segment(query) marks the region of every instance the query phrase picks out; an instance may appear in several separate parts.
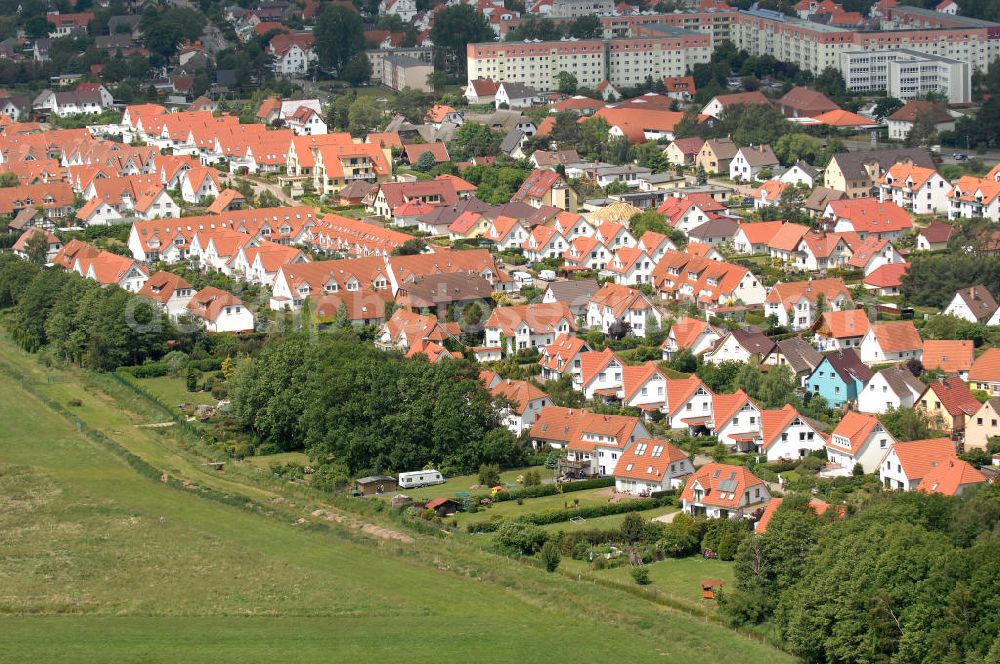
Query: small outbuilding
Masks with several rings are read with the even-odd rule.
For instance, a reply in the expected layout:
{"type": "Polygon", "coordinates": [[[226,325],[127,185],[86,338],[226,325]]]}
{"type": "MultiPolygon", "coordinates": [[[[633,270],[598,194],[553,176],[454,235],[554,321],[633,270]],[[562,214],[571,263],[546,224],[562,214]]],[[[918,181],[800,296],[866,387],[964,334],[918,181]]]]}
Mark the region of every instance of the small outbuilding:
{"type": "Polygon", "coordinates": [[[443,517],[456,513],[462,509],[462,503],[455,499],[442,497],[433,499],[427,502],[425,508],[434,510],[438,516],[443,517]]]}
{"type": "Polygon", "coordinates": [[[397,490],[397,481],[394,477],[388,476],[368,476],[356,480],[354,488],[356,495],[368,496],[394,492],[397,490]]]}

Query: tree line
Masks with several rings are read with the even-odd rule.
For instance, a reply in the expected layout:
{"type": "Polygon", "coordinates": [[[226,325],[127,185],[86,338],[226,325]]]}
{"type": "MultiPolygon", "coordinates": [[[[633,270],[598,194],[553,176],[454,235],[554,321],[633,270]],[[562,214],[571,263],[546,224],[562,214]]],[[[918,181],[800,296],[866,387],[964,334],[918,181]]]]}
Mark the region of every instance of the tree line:
{"type": "Polygon", "coordinates": [[[5,325],[15,342],[27,352],[47,351],[57,358],[91,369],[105,371],[158,359],[171,349],[189,350],[205,337],[200,327],[189,333],[178,330],[154,302],[117,287],[106,288],[75,273],[45,269],[7,254],[0,257],[0,311],[5,311],[5,325]]]}
{"type": "Polygon", "coordinates": [[[239,424],[262,443],[283,450],[304,449],[313,459],[345,468],[348,474],[410,471],[432,465],[447,474],[473,471],[486,462],[515,467],[525,461],[525,448],[500,422],[506,402],[494,399],[479,381],[476,365],[462,359],[431,364],[422,356],[411,359],[358,342],[348,330],[321,337],[314,342],[297,335],[272,341],[256,357],[240,359],[229,384],[232,412],[239,424]]]}
{"type": "Polygon", "coordinates": [[[745,539],[736,552],[735,588],[725,589],[719,603],[724,616],[732,625],[755,626],[777,635],[785,649],[807,662],[1000,662],[1000,581],[994,571],[1000,562],[1000,488],[985,485],[958,498],[924,493],[876,494],[865,506],[846,505],[847,517],[838,519],[838,506],[832,507],[821,518],[808,506],[807,496],[788,496],[776,512],[765,533],[745,539]]]}
{"type": "Polygon", "coordinates": [[[907,303],[943,309],[951,301],[957,290],[975,285],[984,285],[991,294],[1000,295],[1000,256],[983,256],[962,252],[950,252],[945,254],[915,256],[912,260],[912,265],[902,279],[902,293],[907,303]]]}

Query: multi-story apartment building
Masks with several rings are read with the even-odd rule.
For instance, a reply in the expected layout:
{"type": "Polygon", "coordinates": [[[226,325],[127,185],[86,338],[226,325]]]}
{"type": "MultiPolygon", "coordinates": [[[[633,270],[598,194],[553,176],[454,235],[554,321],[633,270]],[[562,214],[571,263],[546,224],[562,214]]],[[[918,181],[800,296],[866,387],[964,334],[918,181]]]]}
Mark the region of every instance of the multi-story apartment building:
{"type": "Polygon", "coordinates": [[[695,64],[709,61],[712,50],[712,38],[708,34],[666,26],[658,26],[649,30],[649,36],[617,39],[566,40],[543,42],[512,42],[471,44],[467,45],[468,82],[482,78],[528,85],[539,90],[552,90],[557,88],[557,76],[562,70],[575,74],[580,86],[593,88],[605,80],[616,86],[635,86],[650,77],[682,76],[695,64]]]}
{"type": "MultiPolygon", "coordinates": [[[[729,39],[731,26],[737,12],[733,9],[722,7],[705,11],[684,11],[666,14],[652,13],[613,16],[609,15],[598,17],[603,30],[602,37],[608,39],[636,36],[638,28],[643,26],[666,25],[711,34],[714,43],[729,39]]],[[[510,30],[522,24],[526,20],[523,16],[500,22],[500,34],[502,40],[510,30]]],[[[558,17],[553,14],[550,18],[557,24],[571,19],[558,17]]]]}
{"type": "Polygon", "coordinates": [[[613,0],[556,0],[552,4],[551,11],[549,15],[553,18],[574,18],[582,16],[595,15],[609,15],[613,13],[615,9],[615,4],[613,0]]]}
{"type": "Polygon", "coordinates": [[[971,98],[971,73],[968,63],[950,58],[922,53],[908,49],[885,49],[872,51],[853,51],[841,53],[838,67],[844,78],[848,89],[854,92],[879,92],[906,101],[917,98],[925,98],[928,93],[934,92],[944,94],[950,103],[968,103],[971,98]]]}
{"type": "MultiPolygon", "coordinates": [[[[942,14],[944,21],[927,21],[928,26],[917,22],[902,22],[896,7],[891,10],[893,18],[883,23],[883,30],[863,32],[799,19],[768,10],[739,11],[732,24],[731,39],[737,47],[758,56],[770,55],[780,60],[795,63],[805,70],[818,72],[828,67],[840,68],[841,54],[851,52],[905,49],[921,53],[967,62],[972,69],[985,70],[991,61],[1000,57],[1000,24],[942,14]]],[[[907,8],[906,16],[917,8],[907,8]]]]}

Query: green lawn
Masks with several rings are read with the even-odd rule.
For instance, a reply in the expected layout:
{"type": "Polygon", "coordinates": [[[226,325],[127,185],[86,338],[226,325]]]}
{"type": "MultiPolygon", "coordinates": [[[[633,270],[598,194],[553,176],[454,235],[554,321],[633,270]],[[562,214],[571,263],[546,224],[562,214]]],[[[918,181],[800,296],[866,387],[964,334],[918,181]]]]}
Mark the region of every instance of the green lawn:
{"type": "MultiPolygon", "coordinates": [[[[712,602],[702,599],[700,581],[712,579],[724,581],[726,585],[732,585],[733,579],[733,563],[716,560],[706,560],[699,556],[677,559],[668,559],[647,565],[652,582],[649,587],[672,597],[706,606],[715,606],[712,602]]],[[[594,572],[596,576],[609,578],[625,583],[633,583],[628,565],[618,568],[594,572]]]]}
{"type": "MultiPolygon", "coordinates": [[[[486,494],[490,492],[490,488],[480,485],[477,474],[451,477],[447,479],[445,483],[437,485],[419,488],[405,491],[406,495],[419,500],[424,500],[439,497],[454,497],[458,493],[477,493],[486,494]]],[[[531,468],[519,468],[500,472],[501,486],[510,487],[520,486],[517,482],[517,478],[531,468]]],[[[536,468],[544,479],[551,476],[552,472],[540,466],[536,468]]]]}
{"type": "Polygon", "coordinates": [[[464,512],[457,514],[456,518],[461,525],[467,522],[485,521],[495,517],[511,518],[522,514],[607,504],[610,493],[610,488],[600,488],[528,499],[524,499],[523,504],[519,505],[516,500],[505,501],[494,504],[473,514],[464,512]],[[580,504],[574,504],[578,499],[580,504]]]}
{"type": "Polygon", "coordinates": [[[483,552],[466,542],[415,535],[412,543],[391,542],[336,528],[293,524],[317,506],[242,482],[238,476],[204,471],[199,460],[175,446],[176,429],[135,429],[144,418],[141,404],[110,399],[99,376],[84,380],[78,372],[41,369],[0,336],[0,419],[5,425],[0,444],[0,625],[5,661],[144,662],[370,661],[378,657],[403,657],[413,662],[548,660],[558,651],[560,661],[585,662],[624,657],[643,662],[658,656],[669,662],[787,662],[790,657],[721,627],[617,591],[580,583],[483,552]],[[195,482],[182,490],[139,474],[28,393],[22,381],[62,404],[74,397],[84,401],[71,414],[171,475],[195,482]],[[199,497],[198,485],[229,490],[269,506],[276,518],[199,497]]]}
{"type": "Polygon", "coordinates": [[[299,452],[286,452],[269,455],[245,457],[241,462],[265,469],[269,469],[271,465],[275,463],[283,465],[288,464],[297,464],[305,466],[309,464],[309,458],[305,453],[299,452]]]}
{"type": "MultiPolygon", "coordinates": [[[[609,530],[620,526],[626,515],[626,513],[588,519],[581,522],[566,522],[543,525],[542,528],[551,532],[570,532],[595,529],[604,530],[609,530]]],[[[648,520],[658,516],[679,511],[678,507],[669,506],[640,512],[643,517],[648,520]]]]}
{"type": "Polygon", "coordinates": [[[186,382],[183,376],[174,377],[168,376],[148,378],[135,379],[135,383],[145,389],[171,408],[175,408],[178,404],[187,403],[214,405],[219,401],[208,392],[201,391],[195,392],[188,392],[186,388],[186,382]]]}

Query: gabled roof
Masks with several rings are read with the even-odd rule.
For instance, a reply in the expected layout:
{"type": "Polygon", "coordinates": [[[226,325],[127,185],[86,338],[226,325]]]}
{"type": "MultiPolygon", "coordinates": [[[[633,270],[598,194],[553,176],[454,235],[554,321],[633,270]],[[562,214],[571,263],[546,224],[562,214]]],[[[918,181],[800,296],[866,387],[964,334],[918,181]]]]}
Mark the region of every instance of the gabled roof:
{"type": "Polygon", "coordinates": [[[697,137],[675,139],[671,145],[678,149],[682,154],[689,155],[697,155],[700,151],[705,142],[703,138],[697,137]]]}
{"type": "Polygon", "coordinates": [[[835,339],[847,339],[865,336],[871,328],[871,324],[868,320],[868,316],[863,309],[849,309],[845,311],[824,311],[816,320],[812,329],[823,336],[835,339]]]}
{"type": "MultiPolygon", "coordinates": [[[[915,490],[930,493],[939,493],[950,496],[956,495],[963,487],[988,482],[987,477],[981,472],[966,461],[959,459],[948,459],[933,466],[926,472],[915,490]]],[[[942,5],[949,4],[953,0],[946,0],[942,5]]]]}
{"type": "Polygon", "coordinates": [[[869,415],[862,414],[856,411],[848,410],[833,431],[826,446],[841,450],[847,450],[853,455],[857,455],[872,433],[880,424],[877,418],[869,415]],[[837,442],[839,436],[850,440],[850,447],[845,447],[837,442]]]}
{"type": "Polygon", "coordinates": [[[590,348],[584,340],[572,335],[559,334],[552,343],[545,347],[539,362],[543,367],[555,371],[565,371],[571,369],[569,362],[580,353],[586,354],[590,352],[590,348]]]}
{"type": "Polygon", "coordinates": [[[706,321],[685,316],[675,320],[664,343],[665,345],[672,337],[678,348],[684,349],[691,348],[700,335],[707,332],[712,332],[719,336],[719,333],[706,321]]]}
{"type": "Polygon", "coordinates": [[[615,477],[661,482],[665,476],[669,476],[670,465],[689,458],[687,454],[668,440],[640,438],[627,450],[620,457],[615,467],[615,477]]]}
{"type": "Polygon", "coordinates": [[[504,398],[512,402],[516,405],[516,411],[519,415],[523,415],[531,402],[546,398],[546,393],[528,381],[505,379],[490,390],[493,397],[504,398]]]}
{"type": "Polygon", "coordinates": [[[813,117],[820,124],[837,127],[855,127],[876,126],[878,123],[871,119],[842,109],[835,109],[813,117]]]}
{"type": "Polygon", "coordinates": [[[624,362],[610,348],[606,348],[599,352],[591,352],[585,353],[580,357],[581,363],[580,372],[581,382],[584,386],[589,385],[592,381],[600,372],[604,370],[614,361],[620,366],[624,366],[624,362]]]}
{"type": "Polygon", "coordinates": [[[918,235],[922,236],[931,244],[946,243],[956,231],[956,227],[942,222],[934,221],[927,226],[919,230],[918,235]]]}
{"type": "Polygon", "coordinates": [[[825,437],[808,419],[801,416],[793,405],[787,403],[782,409],[761,410],[761,432],[763,449],[767,449],[780,439],[780,435],[797,419],[806,424],[819,436],[825,439],[825,437]]]}
{"type": "Polygon", "coordinates": [[[540,199],[548,192],[562,182],[562,178],[557,172],[545,170],[535,169],[526,179],[519,189],[511,199],[512,201],[517,202],[523,201],[526,199],[540,199]]]}
{"type": "MultiPolygon", "coordinates": [[[[780,506],[783,502],[783,498],[775,497],[766,505],[763,512],[754,527],[754,532],[758,534],[762,534],[766,532],[772,519],[780,506]]],[[[808,504],[818,517],[826,513],[830,504],[818,499],[811,499],[808,504]]]]}
{"type": "Polygon", "coordinates": [[[907,478],[911,481],[916,481],[921,479],[930,471],[937,466],[956,458],[954,446],[949,438],[936,438],[897,442],[888,454],[895,454],[907,478]]]}
{"type": "Polygon", "coordinates": [[[161,304],[166,304],[169,299],[173,296],[175,291],[179,289],[190,289],[191,285],[186,280],[179,276],[166,271],[160,271],[151,275],[143,287],[138,291],[138,295],[145,296],[161,304]]]}
{"type": "Polygon", "coordinates": [[[817,303],[820,295],[824,297],[828,305],[840,296],[844,296],[847,302],[853,302],[850,292],[844,281],[839,278],[819,279],[805,281],[777,283],[767,295],[766,302],[771,303],[780,303],[786,308],[799,302],[804,298],[813,304],[817,303]]]}
{"type": "Polygon", "coordinates": [[[241,301],[232,294],[217,288],[208,286],[195,294],[187,306],[190,312],[209,321],[216,321],[226,306],[242,306],[241,301]]]}
{"type": "Polygon", "coordinates": [[[961,289],[956,292],[956,296],[962,299],[966,305],[979,322],[984,322],[988,321],[1000,306],[989,291],[981,283],[967,288],[961,289]]]}
{"type": "Polygon", "coordinates": [[[433,156],[435,163],[440,163],[449,161],[450,157],[445,143],[422,143],[420,144],[408,144],[403,147],[407,161],[412,164],[416,164],[424,153],[429,153],[433,156]]]}
{"type": "Polygon", "coordinates": [[[922,394],[926,386],[917,378],[904,366],[895,366],[886,368],[879,372],[879,373],[896,395],[901,397],[909,395],[915,398],[922,394]]]}
{"type": "Polygon", "coordinates": [[[911,100],[893,114],[887,117],[889,121],[904,122],[913,123],[919,120],[927,119],[935,124],[951,122],[954,122],[954,118],[942,107],[934,102],[923,100],[911,100]]]}
{"type": "Polygon", "coordinates": [[[604,415],[582,412],[577,425],[573,432],[567,448],[571,450],[590,452],[599,446],[623,449],[629,444],[630,440],[639,424],[639,419],[635,417],[619,415],[604,415]],[[597,437],[605,438],[598,442],[597,437]]]}
{"type": "Polygon", "coordinates": [[[727,423],[748,403],[760,410],[758,405],[742,389],[738,389],[734,394],[720,394],[714,395],[712,402],[713,414],[713,429],[717,432],[727,423]]]}
{"type": "Polygon", "coordinates": [[[518,328],[522,323],[527,324],[534,334],[555,332],[560,321],[565,320],[568,324],[571,331],[576,329],[575,318],[565,303],[561,302],[498,307],[494,310],[484,326],[488,328],[499,328],[505,336],[513,336],[518,328]]]}
{"type": "Polygon", "coordinates": [[[802,116],[813,117],[840,108],[824,94],[816,90],[810,88],[795,86],[777,102],[781,106],[797,110],[802,116]]]}
{"type": "Polygon", "coordinates": [[[863,384],[867,384],[874,374],[871,369],[863,363],[857,351],[852,347],[827,354],[824,359],[845,383],[856,380],[863,384]]]}
{"type": "Polygon", "coordinates": [[[770,145],[759,145],[740,148],[738,154],[742,154],[748,165],[756,167],[776,166],[779,162],[770,145]]]}
{"type": "Polygon", "coordinates": [[[928,340],[923,342],[922,364],[926,370],[940,370],[947,374],[951,374],[970,371],[975,359],[975,353],[973,341],[969,340],[928,340]]]}
{"type": "Polygon", "coordinates": [[[911,263],[890,263],[879,266],[862,280],[867,285],[878,288],[899,288],[902,284],[902,279],[910,268],[911,263]]]}
{"type": "Polygon", "coordinates": [[[989,348],[977,358],[969,372],[969,381],[974,382],[978,381],[983,382],[1000,382],[1000,348],[989,348]]]}
{"type": "Polygon", "coordinates": [[[709,463],[701,467],[688,479],[681,496],[682,501],[699,503],[727,508],[736,508],[742,500],[745,492],[764,483],[743,466],[709,463]],[[695,487],[699,487],[703,491],[702,498],[695,500],[695,487]]]}
{"type": "Polygon", "coordinates": [[[971,392],[967,384],[957,377],[947,377],[942,380],[928,385],[925,392],[933,392],[941,403],[942,407],[952,416],[963,414],[971,416],[978,411],[981,405],[971,392]]]}
{"type": "Polygon", "coordinates": [[[884,353],[894,353],[922,348],[922,340],[911,320],[880,323],[871,326],[871,333],[884,353]]]}
{"type": "Polygon", "coordinates": [[[696,393],[699,388],[710,394],[712,394],[708,387],[696,376],[693,375],[685,379],[673,379],[671,378],[667,380],[667,403],[670,416],[676,414],[691,397],[696,393]]]}
{"type": "Polygon", "coordinates": [[[823,356],[809,343],[801,337],[798,336],[780,340],[776,344],[776,349],[771,352],[781,352],[791,369],[796,373],[809,373],[813,370],[822,362],[823,356]]]}
{"type": "Polygon", "coordinates": [[[625,365],[622,367],[623,399],[626,402],[632,398],[646,384],[655,377],[665,380],[665,375],[660,371],[655,362],[650,361],[640,365],[625,365]]]}
{"type": "Polygon", "coordinates": [[[881,202],[873,198],[859,198],[833,201],[829,205],[836,219],[845,219],[849,221],[856,232],[880,233],[901,231],[911,229],[913,225],[907,212],[899,206],[889,201],[881,202]]]}

